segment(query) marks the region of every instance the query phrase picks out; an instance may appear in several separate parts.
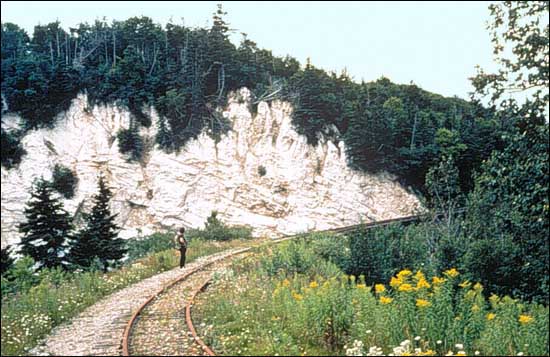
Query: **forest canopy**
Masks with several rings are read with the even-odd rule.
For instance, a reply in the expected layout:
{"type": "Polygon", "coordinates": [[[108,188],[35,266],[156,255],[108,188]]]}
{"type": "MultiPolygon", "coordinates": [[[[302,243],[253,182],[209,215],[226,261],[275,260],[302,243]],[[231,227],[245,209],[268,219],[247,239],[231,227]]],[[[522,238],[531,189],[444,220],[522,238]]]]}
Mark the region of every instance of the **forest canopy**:
{"type": "MultiPolygon", "coordinates": [[[[232,126],[220,113],[229,92],[245,86],[252,91],[253,101],[281,99],[294,103],[293,123],[298,132],[306,136],[310,145],[317,145],[321,133],[333,140],[345,142],[350,166],[359,170],[371,172],[385,170],[395,174],[405,183],[424,190],[425,175],[443,153],[452,152],[459,171],[461,188],[471,190],[471,175],[483,160],[487,159],[492,151],[503,147],[501,136],[513,126],[513,118],[502,119],[494,110],[457,98],[448,98],[425,91],[413,84],[405,85],[395,84],[386,78],[368,83],[358,83],[345,73],[328,73],[308,62],[304,67],[293,57],[276,57],[268,50],[262,49],[244,34],[238,47],[229,40],[230,26],[224,19],[225,13],[220,5],[214,14],[211,28],[192,28],[170,22],[164,28],[147,17],[135,17],[109,24],[104,20],[97,20],[92,24],[84,23],[65,31],[59,22],[35,26],[32,37],[14,23],[2,23],[2,95],[9,111],[18,113],[23,119],[23,130],[54,126],[56,115],[68,109],[72,99],[80,92],[85,92],[90,103],[115,103],[128,109],[132,114],[130,126],[119,133],[121,152],[127,153],[130,160],[139,160],[144,146],[138,132],[141,126],[151,126],[151,120],[143,109],[147,106],[154,106],[160,114],[156,144],[166,152],[179,151],[189,139],[196,138],[203,130],[218,140],[232,126]]],[[[2,141],[10,142],[9,150],[2,149],[2,162],[17,163],[21,158],[8,159],[9,155],[22,153],[14,144],[21,136],[2,131],[2,141]]]]}

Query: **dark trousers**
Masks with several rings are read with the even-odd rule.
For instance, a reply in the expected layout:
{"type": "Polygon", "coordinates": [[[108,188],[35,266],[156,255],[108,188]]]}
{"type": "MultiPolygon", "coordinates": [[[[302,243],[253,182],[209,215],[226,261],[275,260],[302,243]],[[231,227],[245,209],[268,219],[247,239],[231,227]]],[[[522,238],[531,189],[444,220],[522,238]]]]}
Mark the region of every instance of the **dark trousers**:
{"type": "Polygon", "coordinates": [[[180,268],[184,267],[185,265],[186,256],[186,252],[187,248],[180,248],[180,268]]]}

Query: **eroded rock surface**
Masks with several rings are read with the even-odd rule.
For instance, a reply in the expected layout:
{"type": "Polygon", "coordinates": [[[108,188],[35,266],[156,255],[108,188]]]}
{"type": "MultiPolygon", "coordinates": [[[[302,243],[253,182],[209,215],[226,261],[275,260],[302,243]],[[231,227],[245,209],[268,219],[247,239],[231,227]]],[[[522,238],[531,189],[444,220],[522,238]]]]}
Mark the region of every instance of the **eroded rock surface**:
{"type": "MultiPolygon", "coordinates": [[[[401,187],[390,174],[371,175],[353,171],[347,167],[344,143],[334,144],[322,137],[317,148],[307,145],[306,138],[298,134],[291,125],[291,105],[284,102],[259,103],[256,116],[250,113],[250,91],[242,89],[230,101],[223,115],[232,121],[233,129],[217,143],[205,134],[190,142],[178,153],[169,154],[152,147],[156,130],[157,113],[150,108],[153,125],[140,131],[150,149],[143,161],[130,163],[119,153],[116,132],[129,126],[130,113],[114,106],[97,106],[90,108],[82,95],[75,99],[69,111],[61,115],[55,128],[35,130],[27,134],[22,141],[27,154],[17,169],[1,169],[1,214],[2,246],[20,240],[16,225],[24,219],[23,211],[33,180],[41,176],[49,180],[54,164],[60,163],[74,170],[80,180],[75,198],[64,201],[66,209],[73,214],[89,208],[90,196],[96,193],[98,172],[103,172],[113,190],[112,211],[118,213],[118,223],[123,227],[122,236],[129,237],[178,226],[201,227],[212,210],[218,210],[220,218],[226,223],[254,226],[254,235],[276,235],[343,226],[366,221],[391,218],[409,214],[420,207],[417,198],[401,187]],[[265,167],[265,175],[260,175],[259,166],[265,167]]],[[[3,118],[3,128],[13,127],[17,117],[8,115],[3,118]]]]}

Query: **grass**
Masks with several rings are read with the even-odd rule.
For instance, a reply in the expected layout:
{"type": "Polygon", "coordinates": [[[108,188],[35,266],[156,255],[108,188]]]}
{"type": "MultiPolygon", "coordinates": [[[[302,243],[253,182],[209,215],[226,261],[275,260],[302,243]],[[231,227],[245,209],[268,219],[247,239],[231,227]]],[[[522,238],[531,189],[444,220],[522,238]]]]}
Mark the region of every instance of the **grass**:
{"type": "Polygon", "coordinates": [[[457,269],[449,269],[436,276],[428,276],[418,271],[402,270],[390,280],[367,286],[361,278],[346,275],[334,264],[325,260],[315,253],[320,242],[299,240],[262,248],[259,254],[234,263],[232,267],[218,274],[207,292],[199,296],[193,311],[193,318],[201,336],[218,354],[237,355],[378,355],[392,353],[396,355],[444,355],[450,352],[456,355],[466,354],[497,355],[548,355],[549,313],[548,307],[511,298],[493,295],[487,298],[482,285],[465,280],[457,269]]]}
{"type": "MultiPolygon", "coordinates": [[[[45,275],[39,284],[24,292],[3,296],[2,301],[1,324],[1,355],[24,355],[52,330],[56,326],[68,320],[111,293],[159,273],[175,267],[179,264],[179,252],[174,249],[170,249],[148,255],[116,270],[106,273],[96,271],[65,274],[60,277],[59,274],[45,275]]],[[[221,242],[206,241],[198,239],[190,241],[187,256],[187,264],[200,257],[210,255],[225,250],[250,245],[251,240],[237,240],[221,242]]]]}

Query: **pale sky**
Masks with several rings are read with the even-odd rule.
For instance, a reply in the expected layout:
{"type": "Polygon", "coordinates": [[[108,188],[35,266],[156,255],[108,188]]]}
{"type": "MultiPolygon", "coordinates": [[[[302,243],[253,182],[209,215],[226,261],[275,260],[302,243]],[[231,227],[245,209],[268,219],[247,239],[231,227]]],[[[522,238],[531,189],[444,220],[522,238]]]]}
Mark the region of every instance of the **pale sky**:
{"type": "MultiPolygon", "coordinates": [[[[386,75],[392,82],[409,84],[411,80],[424,89],[447,96],[455,95],[466,99],[473,88],[467,78],[475,75],[475,65],[479,64],[485,69],[494,70],[492,46],[486,24],[490,19],[488,7],[490,2],[260,2],[222,1],[224,10],[228,12],[226,20],[236,32],[231,38],[237,45],[241,40],[240,32],[244,32],[262,48],[271,49],[276,56],[289,54],[304,64],[307,57],[311,57],[312,64],[323,69],[340,71],[345,67],[354,79],[370,81],[386,75]]],[[[65,29],[81,22],[92,22],[96,19],[106,17],[109,22],[113,19],[124,20],[132,16],[145,15],[164,26],[171,17],[174,23],[181,23],[183,17],[187,26],[203,26],[211,24],[211,15],[216,9],[217,2],[183,2],[151,1],[67,2],[1,1],[1,21],[16,23],[31,35],[35,24],[44,24],[59,20],[65,29]]]]}

